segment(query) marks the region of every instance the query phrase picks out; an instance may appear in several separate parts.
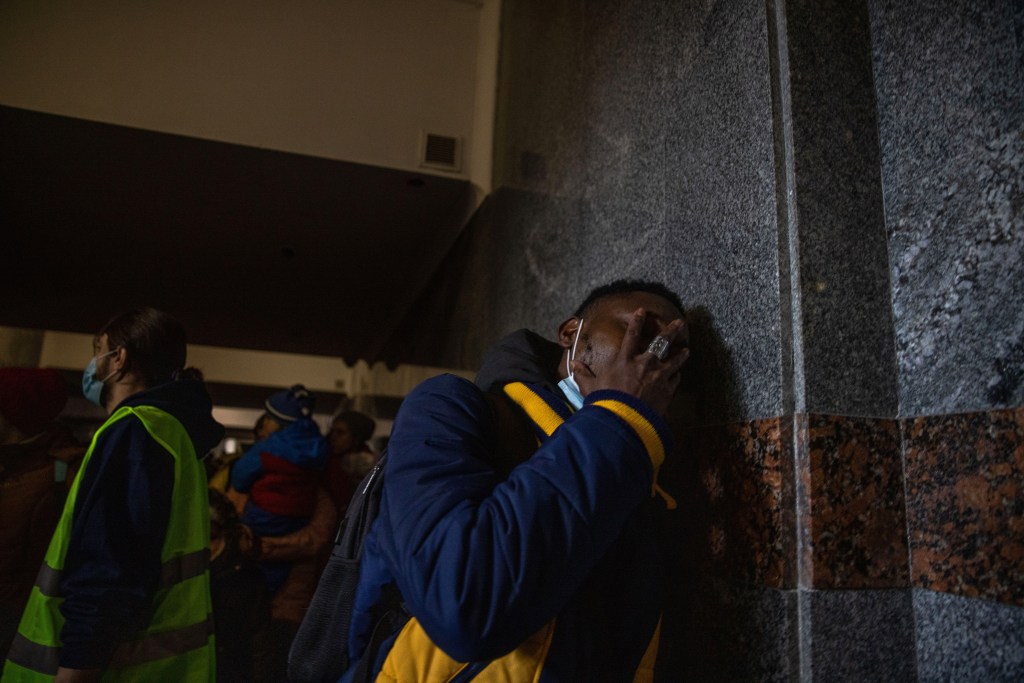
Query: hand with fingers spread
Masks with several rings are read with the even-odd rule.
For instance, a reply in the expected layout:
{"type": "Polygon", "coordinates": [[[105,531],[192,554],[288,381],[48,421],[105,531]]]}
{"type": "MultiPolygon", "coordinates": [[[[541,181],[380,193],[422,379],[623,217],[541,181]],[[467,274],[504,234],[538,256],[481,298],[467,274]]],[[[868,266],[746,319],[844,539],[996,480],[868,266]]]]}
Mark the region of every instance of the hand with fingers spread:
{"type": "Polygon", "coordinates": [[[602,362],[589,364],[579,359],[570,361],[574,376],[584,396],[601,389],[612,389],[624,392],[644,401],[660,414],[664,414],[680,380],[680,369],[689,356],[685,323],[682,319],[676,319],[664,325],[658,324],[658,333],[652,338],[644,333],[649,321],[648,314],[642,307],[633,312],[616,353],[602,362]]]}

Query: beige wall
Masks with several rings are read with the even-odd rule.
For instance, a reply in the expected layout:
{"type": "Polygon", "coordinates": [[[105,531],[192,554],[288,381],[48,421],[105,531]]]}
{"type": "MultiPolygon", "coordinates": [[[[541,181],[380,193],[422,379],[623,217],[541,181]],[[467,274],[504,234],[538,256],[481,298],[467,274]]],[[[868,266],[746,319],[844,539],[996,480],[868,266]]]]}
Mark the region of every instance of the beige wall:
{"type": "Polygon", "coordinates": [[[303,0],[294,2],[238,0],[153,0],[76,2],[72,0],[6,0],[0,4],[0,104],[96,121],[400,169],[417,169],[421,130],[465,138],[463,174],[486,192],[490,185],[490,157],[500,0],[303,0]]]}
{"type": "MultiPolygon", "coordinates": [[[[423,380],[449,370],[435,367],[402,365],[390,371],[382,362],[370,366],[362,360],[349,367],[341,358],[334,357],[255,351],[199,345],[188,345],[187,364],[200,368],[208,381],[246,385],[287,387],[300,382],[314,391],[343,392],[354,398],[367,395],[401,397],[423,380]]],[[[62,369],[83,369],[91,359],[93,339],[92,335],[51,331],[45,333],[11,328],[0,328],[0,339],[41,335],[41,350],[38,356],[38,366],[62,369]]],[[[473,373],[454,371],[471,379],[473,373]]]]}
{"type": "Polygon", "coordinates": [[[0,327],[0,367],[34,367],[38,366],[44,337],[44,333],[39,331],[0,327]]]}

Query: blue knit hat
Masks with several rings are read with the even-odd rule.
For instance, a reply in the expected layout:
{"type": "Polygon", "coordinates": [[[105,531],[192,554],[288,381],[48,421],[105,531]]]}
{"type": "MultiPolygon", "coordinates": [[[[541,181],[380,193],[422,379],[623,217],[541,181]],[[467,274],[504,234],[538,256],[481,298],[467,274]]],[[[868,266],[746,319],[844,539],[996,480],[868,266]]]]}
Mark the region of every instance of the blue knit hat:
{"type": "Polygon", "coordinates": [[[270,396],[265,402],[266,409],[273,417],[290,423],[302,417],[310,417],[313,412],[315,402],[314,397],[302,384],[296,384],[288,390],[277,392],[270,396]]]}

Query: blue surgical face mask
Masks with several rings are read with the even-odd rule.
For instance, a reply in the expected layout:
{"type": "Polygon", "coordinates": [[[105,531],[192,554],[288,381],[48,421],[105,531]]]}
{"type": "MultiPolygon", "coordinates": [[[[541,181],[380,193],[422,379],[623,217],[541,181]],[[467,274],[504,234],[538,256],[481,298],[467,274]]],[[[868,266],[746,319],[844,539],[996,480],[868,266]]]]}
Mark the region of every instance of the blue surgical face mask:
{"type": "Polygon", "coordinates": [[[581,317],[577,330],[572,348],[568,356],[566,362],[567,377],[557,384],[570,404],[574,409],[578,410],[584,405],[584,398],[577,383],[575,382],[570,363],[575,357],[576,349],[583,323],[583,319],[581,317]]]}
{"type": "Polygon", "coordinates": [[[83,373],[82,380],[82,388],[84,397],[91,402],[103,408],[102,397],[102,391],[105,384],[117,371],[111,372],[107,377],[102,380],[97,379],[95,376],[97,361],[100,358],[115,354],[116,349],[105,354],[95,356],[91,359],[83,373]]]}

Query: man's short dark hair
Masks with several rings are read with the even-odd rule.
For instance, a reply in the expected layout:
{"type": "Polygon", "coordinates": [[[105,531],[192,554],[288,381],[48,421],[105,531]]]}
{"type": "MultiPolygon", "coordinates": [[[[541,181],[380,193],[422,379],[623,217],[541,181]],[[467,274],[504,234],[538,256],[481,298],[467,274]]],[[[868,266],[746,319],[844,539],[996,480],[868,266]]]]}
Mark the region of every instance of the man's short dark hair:
{"type": "Polygon", "coordinates": [[[140,375],[148,388],[171,380],[175,373],[182,371],[186,357],[186,338],[184,329],[178,321],[164,312],[151,308],[138,308],[120,314],[109,321],[100,332],[99,336],[106,334],[108,338],[108,349],[125,348],[127,353],[127,369],[140,375]]]}
{"type": "Polygon", "coordinates": [[[685,311],[679,296],[660,282],[629,279],[620,279],[608,284],[600,286],[591,291],[575,311],[574,316],[578,318],[583,317],[596,302],[608,297],[636,292],[644,292],[653,294],[665,299],[674,305],[679,311],[685,315],[685,311]]]}
{"type": "Polygon", "coordinates": [[[355,411],[345,411],[335,416],[333,422],[341,421],[347,425],[354,440],[358,444],[368,442],[373,435],[376,427],[376,423],[374,419],[368,415],[355,411]]]}

